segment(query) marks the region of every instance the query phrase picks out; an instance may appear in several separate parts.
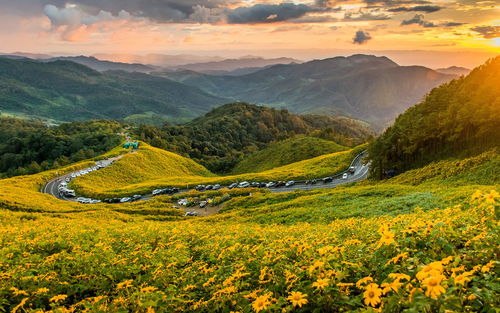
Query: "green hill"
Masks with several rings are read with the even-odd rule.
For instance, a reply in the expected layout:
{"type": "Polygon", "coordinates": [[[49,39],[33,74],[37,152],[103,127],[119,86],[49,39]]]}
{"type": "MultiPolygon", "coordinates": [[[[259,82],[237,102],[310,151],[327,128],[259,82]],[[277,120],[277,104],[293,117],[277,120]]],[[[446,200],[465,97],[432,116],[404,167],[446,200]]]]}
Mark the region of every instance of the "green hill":
{"type": "Polygon", "coordinates": [[[62,121],[71,121],[93,119],[125,119],[130,116],[140,114],[153,113],[164,120],[169,120],[177,123],[189,120],[207,112],[214,107],[230,101],[210,95],[196,88],[166,79],[139,73],[113,72],[101,73],[79,64],[68,61],[57,61],[45,63],[26,59],[16,60],[5,58],[0,58],[0,111],[27,116],[33,116],[62,121]]]}
{"type": "Polygon", "coordinates": [[[463,158],[481,153],[493,147],[500,147],[500,92],[498,85],[500,78],[500,57],[496,57],[471,72],[468,76],[458,79],[434,89],[422,102],[409,109],[405,113],[398,117],[394,125],[386,130],[370,147],[369,154],[373,162],[372,172],[378,177],[383,177],[387,170],[393,169],[398,173],[411,169],[420,167],[435,161],[448,158],[463,158]]]}
{"type": "Polygon", "coordinates": [[[349,149],[334,142],[318,138],[305,136],[302,136],[270,144],[268,148],[253,153],[247,156],[235,166],[231,173],[236,174],[250,172],[259,172],[272,169],[273,168],[327,154],[346,150],[349,149]]]}
{"type": "Polygon", "coordinates": [[[280,110],[244,103],[231,103],[216,108],[205,115],[195,119],[185,125],[175,126],[165,126],[161,129],[142,125],[135,133],[138,138],[156,147],[175,152],[188,157],[203,165],[215,173],[229,173],[243,157],[253,152],[264,149],[272,142],[288,139],[299,134],[308,134],[333,141],[345,146],[353,147],[367,141],[374,133],[363,123],[345,118],[335,118],[324,116],[307,115],[303,116],[290,113],[286,110],[280,110]]]}
{"type": "Polygon", "coordinates": [[[421,100],[423,96],[433,88],[458,76],[439,73],[431,69],[419,66],[400,66],[386,57],[378,57],[371,55],[354,55],[347,57],[338,57],[312,61],[299,64],[275,65],[250,74],[236,77],[230,76],[215,76],[189,72],[166,73],[165,77],[200,88],[213,94],[228,98],[280,108],[285,108],[295,113],[304,114],[308,113],[335,116],[343,116],[367,121],[378,130],[383,130],[399,114],[412,105],[421,100]]]}

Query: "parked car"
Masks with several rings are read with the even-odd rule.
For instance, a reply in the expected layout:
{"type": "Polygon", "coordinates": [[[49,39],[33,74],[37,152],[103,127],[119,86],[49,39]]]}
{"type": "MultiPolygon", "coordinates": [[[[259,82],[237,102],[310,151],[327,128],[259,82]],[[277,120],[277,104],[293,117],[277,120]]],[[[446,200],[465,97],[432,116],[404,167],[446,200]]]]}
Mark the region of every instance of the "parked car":
{"type": "Polygon", "coordinates": [[[103,202],[100,200],[92,200],[91,199],[90,204],[97,204],[103,202]]]}
{"type": "Polygon", "coordinates": [[[278,181],[274,187],[277,188],[281,187],[286,185],[287,184],[283,181],[278,181]]]}
{"type": "Polygon", "coordinates": [[[76,193],[75,190],[66,189],[61,191],[61,194],[66,197],[76,197],[76,193]]]}
{"type": "Polygon", "coordinates": [[[131,201],[137,201],[141,199],[142,197],[142,195],[135,195],[131,197],[131,201]]]}
{"type": "Polygon", "coordinates": [[[290,187],[294,185],[295,185],[295,181],[288,181],[287,183],[286,181],[285,187],[290,187]]]}
{"type": "Polygon", "coordinates": [[[213,188],[213,186],[211,185],[207,185],[205,188],[205,190],[212,190],[213,188]]]}
{"type": "Polygon", "coordinates": [[[133,200],[129,197],[124,197],[120,199],[120,203],[132,202],[130,201],[133,200]]]}
{"type": "Polygon", "coordinates": [[[204,191],[205,190],[205,186],[203,185],[199,185],[195,187],[195,190],[200,191],[204,191]]]}
{"type": "Polygon", "coordinates": [[[342,176],[342,179],[346,180],[347,178],[348,180],[348,173],[344,173],[342,176]]]}
{"type": "Polygon", "coordinates": [[[220,190],[222,188],[220,184],[215,184],[217,185],[214,185],[212,189],[215,190],[220,190]]]}
{"type": "Polygon", "coordinates": [[[186,212],[184,216],[188,217],[189,216],[198,216],[198,213],[196,212],[186,212]]]}
{"type": "Polygon", "coordinates": [[[267,183],[259,183],[259,188],[265,188],[267,185],[267,183]]]}
{"type": "Polygon", "coordinates": [[[179,199],[177,203],[182,206],[187,206],[188,204],[188,200],[186,199],[179,199]]]}
{"type": "Polygon", "coordinates": [[[323,181],[323,183],[329,183],[333,181],[333,178],[331,177],[327,177],[322,179],[323,181]]]}
{"type": "Polygon", "coordinates": [[[351,173],[355,173],[356,169],[356,167],[352,166],[350,167],[349,168],[349,172],[351,173]]]}
{"type": "Polygon", "coordinates": [[[267,189],[268,188],[271,188],[275,186],[277,184],[274,182],[270,182],[266,184],[267,189]]]}
{"type": "Polygon", "coordinates": [[[248,188],[250,185],[250,183],[249,183],[245,181],[246,182],[242,182],[238,184],[238,188],[248,188]]]}
{"type": "Polygon", "coordinates": [[[199,203],[199,207],[201,208],[205,208],[207,206],[208,202],[206,201],[202,201],[199,203]]]}
{"type": "Polygon", "coordinates": [[[231,189],[236,188],[238,185],[238,183],[233,183],[229,185],[228,188],[231,189]]]}
{"type": "Polygon", "coordinates": [[[180,192],[179,191],[179,189],[177,188],[172,188],[171,191],[172,194],[180,192]]]}
{"type": "Polygon", "coordinates": [[[154,196],[161,195],[163,191],[163,189],[156,189],[152,191],[152,195],[154,196]]]}

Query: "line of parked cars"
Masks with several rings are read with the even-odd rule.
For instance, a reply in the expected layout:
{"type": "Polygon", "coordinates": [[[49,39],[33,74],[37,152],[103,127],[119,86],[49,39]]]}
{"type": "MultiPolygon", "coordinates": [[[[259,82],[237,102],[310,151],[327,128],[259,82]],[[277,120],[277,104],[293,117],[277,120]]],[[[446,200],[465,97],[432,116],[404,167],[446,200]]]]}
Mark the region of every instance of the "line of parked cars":
{"type": "Polygon", "coordinates": [[[162,189],[156,189],[152,191],[152,195],[154,196],[170,194],[174,194],[179,192],[179,189],[177,188],[166,188],[162,189]]]}
{"type": "MultiPolygon", "coordinates": [[[[97,162],[95,166],[85,169],[77,171],[72,173],[61,182],[59,183],[58,188],[59,195],[63,197],[76,197],[76,193],[75,190],[69,189],[68,185],[71,181],[73,179],[80,176],[85,175],[98,170],[107,167],[114,162],[110,162],[103,161],[97,162]]],[[[102,202],[99,200],[95,200],[87,198],[81,197],[76,200],[81,203],[92,204],[102,202]]]]}
{"type": "Polygon", "coordinates": [[[223,187],[219,184],[214,184],[216,185],[199,185],[195,187],[195,190],[200,191],[220,190],[223,187]]]}
{"type": "Polygon", "coordinates": [[[134,195],[130,197],[116,198],[105,199],[101,202],[108,203],[123,203],[139,201],[144,196],[140,195],[134,195]]]}

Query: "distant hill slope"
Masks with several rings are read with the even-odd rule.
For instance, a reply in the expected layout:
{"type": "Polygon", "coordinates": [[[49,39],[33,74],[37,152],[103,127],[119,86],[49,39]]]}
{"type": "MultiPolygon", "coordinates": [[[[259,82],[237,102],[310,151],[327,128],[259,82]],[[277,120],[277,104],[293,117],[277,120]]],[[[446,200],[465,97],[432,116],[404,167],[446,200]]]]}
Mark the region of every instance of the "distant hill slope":
{"type": "Polygon", "coordinates": [[[200,63],[194,63],[177,66],[170,68],[173,69],[179,69],[193,71],[201,73],[224,72],[226,71],[229,72],[241,69],[250,68],[261,68],[273,65],[282,64],[299,63],[301,62],[295,59],[282,57],[283,58],[267,59],[259,57],[248,57],[246,58],[232,59],[228,59],[220,61],[215,61],[200,63]]]}
{"type": "Polygon", "coordinates": [[[184,125],[178,126],[166,126],[160,129],[146,126],[139,127],[136,134],[137,137],[155,146],[185,155],[204,165],[212,171],[221,173],[230,171],[240,160],[244,156],[252,152],[266,148],[268,144],[274,141],[287,139],[298,134],[309,134],[335,141],[342,145],[354,146],[365,142],[373,133],[370,129],[361,123],[348,119],[317,116],[303,116],[292,114],[285,110],[281,110],[244,103],[233,103],[217,107],[205,115],[195,119],[184,125]]]}
{"type": "Polygon", "coordinates": [[[43,62],[64,61],[70,61],[84,65],[93,69],[101,72],[111,70],[120,70],[128,72],[143,72],[145,73],[153,71],[155,69],[153,67],[137,63],[132,64],[128,63],[115,62],[107,61],[100,60],[94,57],[80,56],[75,57],[56,57],[45,59],[39,60],[43,62]]]}
{"type": "Polygon", "coordinates": [[[368,121],[373,126],[380,130],[387,126],[399,114],[418,101],[433,88],[456,77],[457,76],[442,74],[424,67],[414,66],[399,66],[388,58],[365,55],[355,55],[348,57],[338,57],[322,60],[317,60],[300,64],[276,65],[251,74],[236,77],[204,75],[190,71],[165,74],[169,78],[200,88],[213,94],[248,102],[288,109],[296,113],[309,113],[326,114],[332,116],[345,116],[368,121]]]}
{"type": "Polygon", "coordinates": [[[103,74],[77,63],[66,61],[59,61],[44,63],[28,60],[14,60],[0,57],[0,111],[37,116],[63,121],[68,121],[92,119],[125,119],[130,116],[138,114],[151,113],[157,117],[179,123],[188,120],[205,113],[215,106],[228,102],[227,100],[207,94],[195,87],[189,86],[163,78],[137,73],[115,72],[103,74]]]}
{"type": "Polygon", "coordinates": [[[437,72],[445,74],[458,75],[458,76],[467,75],[471,72],[471,70],[467,68],[454,66],[453,66],[446,68],[442,68],[436,69],[437,72]]]}
{"type": "Polygon", "coordinates": [[[300,161],[331,153],[343,151],[349,149],[334,142],[318,138],[306,136],[298,137],[270,144],[268,148],[252,153],[246,157],[236,165],[232,172],[233,174],[237,174],[249,172],[259,172],[272,169],[281,166],[300,161]]]}
{"type": "Polygon", "coordinates": [[[500,90],[499,86],[500,76],[500,56],[475,69],[467,76],[453,81],[433,90],[424,101],[407,110],[404,114],[398,117],[394,125],[390,128],[370,146],[370,156],[373,161],[373,170],[377,177],[382,177],[384,172],[389,169],[394,169],[399,172],[423,166],[431,162],[450,157],[457,158],[465,157],[477,154],[493,147],[500,147],[500,90]]]}

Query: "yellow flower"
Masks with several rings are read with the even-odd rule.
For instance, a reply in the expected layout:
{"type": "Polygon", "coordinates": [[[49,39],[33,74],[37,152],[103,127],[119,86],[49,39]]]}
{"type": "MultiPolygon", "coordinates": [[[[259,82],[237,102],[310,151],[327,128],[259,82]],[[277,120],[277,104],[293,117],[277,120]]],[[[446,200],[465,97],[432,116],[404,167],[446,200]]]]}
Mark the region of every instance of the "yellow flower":
{"type": "Polygon", "coordinates": [[[447,265],[448,264],[455,259],[454,258],[453,256],[449,256],[441,260],[441,262],[443,265],[447,265]]]}
{"type": "Polygon", "coordinates": [[[148,287],[144,287],[140,289],[141,292],[146,293],[152,292],[157,290],[157,288],[152,286],[146,286],[148,287]]]}
{"type": "Polygon", "coordinates": [[[470,295],[466,298],[468,301],[472,301],[478,298],[477,297],[475,294],[472,294],[470,295]]]}
{"type": "Polygon", "coordinates": [[[397,255],[391,259],[385,264],[388,265],[392,263],[395,264],[399,262],[401,260],[405,258],[407,258],[408,254],[409,253],[405,252],[397,255]]]}
{"type": "Polygon", "coordinates": [[[471,200],[473,200],[473,201],[478,199],[482,197],[483,195],[481,191],[479,190],[478,190],[471,196],[471,200]]]}
{"type": "Polygon", "coordinates": [[[438,276],[432,276],[425,279],[422,283],[422,285],[426,288],[425,295],[434,299],[436,299],[442,294],[446,291],[444,287],[440,285],[441,281],[443,280],[444,276],[440,275],[438,276]]]}
{"type": "Polygon", "coordinates": [[[314,287],[320,290],[324,290],[329,284],[329,279],[325,279],[327,278],[323,279],[319,279],[311,285],[314,287]]]}
{"type": "Polygon", "coordinates": [[[124,281],[120,283],[118,283],[116,289],[122,289],[132,287],[132,284],[133,280],[127,280],[125,281],[124,281]]]}
{"type": "Polygon", "coordinates": [[[464,284],[472,279],[468,277],[471,276],[472,276],[473,273],[471,272],[465,272],[455,277],[454,280],[455,284],[459,284],[463,286],[466,285],[464,284]]]}
{"type": "Polygon", "coordinates": [[[365,287],[365,292],[363,293],[365,305],[369,305],[373,307],[377,306],[377,305],[382,302],[380,296],[382,295],[382,291],[376,283],[372,283],[365,287]]]}
{"type": "Polygon", "coordinates": [[[46,293],[50,290],[47,288],[39,288],[35,293],[35,294],[39,294],[46,293]]]}
{"type": "Polygon", "coordinates": [[[50,301],[51,302],[58,303],[56,302],[64,301],[67,297],[67,295],[61,295],[63,294],[59,295],[58,295],[51,298],[50,301]]]}
{"type": "Polygon", "coordinates": [[[491,190],[489,194],[485,195],[486,203],[490,203],[493,204],[495,203],[495,199],[499,197],[499,193],[494,190],[491,190]]]}
{"type": "Polygon", "coordinates": [[[11,287],[10,289],[13,293],[15,296],[22,295],[29,296],[28,292],[18,289],[14,287],[11,287]]]}
{"type": "Polygon", "coordinates": [[[416,274],[417,279],[421,280],[421,281],[431,276],[438,276],[442,273],[443,267],[441,262],[432,262],[432,263],[426,266],[420,271],[416,274]]]}
{"type": "Polygon", "coordinates": [[[389,245],[395,242],[394,237],[396,236],[391,231],[387,229],[380,233],[381,235],[378,246],[379,247],[383,245],[389,245]]]}
{"type": "Polygon", "coordinates": [[[271,304],[268,293],[267,295],[258,296],[252,304],[252,308],[253,308],[255,312],[259,312],[263,310],[266,310],[271,304]]]}
{"type": "Polygon", "coordinates": [[[393,279],[394,280],[399,280],[397,281],[404,280],[410,281],[411,277],[409,275],[400,273],[390,273],[388,276],[388,277],[393,279]]]}
{"type": "Polygon", "coordinates": [[[398,278],[391,283],[384,283],[380,286],[383,288],[383,294],[385,294],[392,290],[395,292],[397,292],[400,288],[402,285],[398,278]]]}
{"type": "Polygon", "coordinates": [[[490,261],[490,262],[483,266],[482,265],[481,272],[486,273],[490,271],[491,271],[491,270],[494,266],[495,265],[495,261],[490,261]]]}
{"type": "Polygon", "coordinates": [[[373,278],[369,276],[364,278],[363,278],[357,281],[359,282],[356,283],[356,287],[360,288],[364,288],[362,286],[369,282],[373,282],[373,278]]]}
{"type": "Polygon", "coordinates": [[[293,305],[293,306],[297,306],[301,307],[304,305],[308,303],[307,296],[307,295],[300,292],[291,292],[287,298],[293,305]]]}

